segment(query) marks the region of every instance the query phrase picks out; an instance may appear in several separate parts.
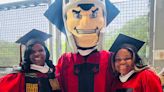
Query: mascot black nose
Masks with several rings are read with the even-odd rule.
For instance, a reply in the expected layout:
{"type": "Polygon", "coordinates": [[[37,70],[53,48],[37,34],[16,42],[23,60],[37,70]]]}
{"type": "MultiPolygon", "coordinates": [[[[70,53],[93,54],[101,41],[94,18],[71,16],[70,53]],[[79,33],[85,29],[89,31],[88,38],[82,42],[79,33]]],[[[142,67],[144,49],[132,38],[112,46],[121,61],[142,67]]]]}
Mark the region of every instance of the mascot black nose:
{"type": "Polygon", "coordinates": [[[87,11],[91,9],[93,6],[94,8],[94,4],[80,4],[77,6],[86,11],[87,11]]]}

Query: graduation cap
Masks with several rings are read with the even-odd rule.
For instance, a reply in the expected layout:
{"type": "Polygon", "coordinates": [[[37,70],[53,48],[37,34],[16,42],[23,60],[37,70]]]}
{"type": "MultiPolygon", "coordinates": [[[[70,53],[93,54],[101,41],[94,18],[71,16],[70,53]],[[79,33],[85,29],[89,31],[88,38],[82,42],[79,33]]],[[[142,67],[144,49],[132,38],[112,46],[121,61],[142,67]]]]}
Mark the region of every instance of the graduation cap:
{"type": "Polygon", "coordinates": [[[124,47],[128,47],[132,49],[136,52],[138,52],[142,46],[143,46],[145,42],[142,41],[131,37],[127,36],[123,34],[119,34],[118,36],[109,50],[109,51],[113,52],[117,52],[120,48],[124,47]]]}
{"type": "Polygon", "coordinates": [[[32,29],[32,30],[23,36],[19,38],[16,42],[16,43],[20,43],[20,64],[21,66],[22,58],[22,45],[27,46],[29,45],[29,42],[36,41],[43,43],[45,42],[43,41],[45,41],[53,35],[51,35],[46,33],[38,30],[36,29],[32,29]]]}
{"type": "Polygon", "coordinates": [[[21,43],[19,44],[27,45],[28,42],[33,39],[38,40],[44,42],[45,41],[53,35],[51,35],[46,33],[38,30],[36,29],[32,29],[32,30],[17,40],[16,43],[21,43]]]}

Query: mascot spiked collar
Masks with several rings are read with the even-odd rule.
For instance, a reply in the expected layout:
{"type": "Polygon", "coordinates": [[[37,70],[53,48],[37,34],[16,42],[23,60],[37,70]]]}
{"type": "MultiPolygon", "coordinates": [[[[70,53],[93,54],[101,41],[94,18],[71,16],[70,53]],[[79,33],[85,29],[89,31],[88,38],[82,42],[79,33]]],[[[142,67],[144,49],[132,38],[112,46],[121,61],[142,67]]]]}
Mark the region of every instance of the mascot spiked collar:
{"type": "Polygon", "coordinates": [[[73,48],[75,52],[79,51],[84,51],[84,48],[86,53],[82,53],[85,55],[89,54],[91,52],[95,49],[101,50],[103,42],[103,34],[107,25],[114,19],[119,12],[116,7],[107,0],[55,0],[55,1],[49,8],[46,12],[45,15],[60,31],[66,34],[70,44],[73,48]]]}

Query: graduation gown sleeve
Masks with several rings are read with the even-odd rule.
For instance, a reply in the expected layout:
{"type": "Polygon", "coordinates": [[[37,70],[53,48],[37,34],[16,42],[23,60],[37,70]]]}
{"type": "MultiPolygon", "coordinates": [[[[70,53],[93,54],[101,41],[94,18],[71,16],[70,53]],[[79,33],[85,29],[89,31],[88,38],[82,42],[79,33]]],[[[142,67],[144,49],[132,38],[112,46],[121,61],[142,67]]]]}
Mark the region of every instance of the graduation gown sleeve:
{"type": "Polygon", "coordinates": [[[24,74],[22,73],[12,73],[14,74],[9,74],[5,76],[4,75],[1,79],[0,77],[0,92],[24,92],[24,76],[23,78],[24,74]]]}
{"type": "Polygon", "coordinates": [[[140,72],[135,73],[137,74],[132,75],[132,77],[127,81],[123,83],[118,80],[120,79],[116,80],[114,81],[116,82],[113,82],[112,88],[115,90],[111,92],[163,92],[162,90],[162,86],[159,78],[153,71],[146,69],[140,72]]]}
{"type": "Polygon", "coordinates": [[[159,78],[153,71],[149,70],[145,70],[145,74],[143,75],[142,84],[143,88],[143,92],[163,92],[162,89],[162,85],[159,78]]]}

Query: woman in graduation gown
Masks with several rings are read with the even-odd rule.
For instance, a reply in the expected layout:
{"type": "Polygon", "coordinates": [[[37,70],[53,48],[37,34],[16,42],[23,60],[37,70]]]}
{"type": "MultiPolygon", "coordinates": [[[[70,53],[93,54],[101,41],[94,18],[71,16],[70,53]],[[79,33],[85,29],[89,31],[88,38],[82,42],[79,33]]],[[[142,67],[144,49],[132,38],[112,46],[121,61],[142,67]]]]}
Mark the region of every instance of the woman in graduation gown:
{"type": "Polygon", "coordinates": [[[54,83],[57,83],[57,81],[55,81],[55,76],[54,71],[55,73],[55,68],[51,60],[49,60],[50,55],[48,50],[44,42],[44,41],[50,37],[50,35],[35,29],[34,29],[28,33],[24,36],[20,38],[17,42],[18,43],[20,43],[26,46],[26,48],[24,54],[24,60],[22,65],[22,69],[20,71],[16,71],[1,78],[0,79],[0,92],[54,92],[55,89],[56,91],[57,85],[54,83]]]}
{"type": "Polygon", "coordinates": [[[162,92],[162,86],[160,82],[160,80],[156,73],[149,68],[148,66],[144,65],[141,59],[137,53],[142,46],[143,46],[144,42],[130,37],[122,34],[120,34],[112,46],[110,50],[110,51],[114,52],[113,59],[113,67],[115,72],[114,72],[116,77],[114,78],[116,78],[112,83],[112,91],[115,92],[162,92]]]}

